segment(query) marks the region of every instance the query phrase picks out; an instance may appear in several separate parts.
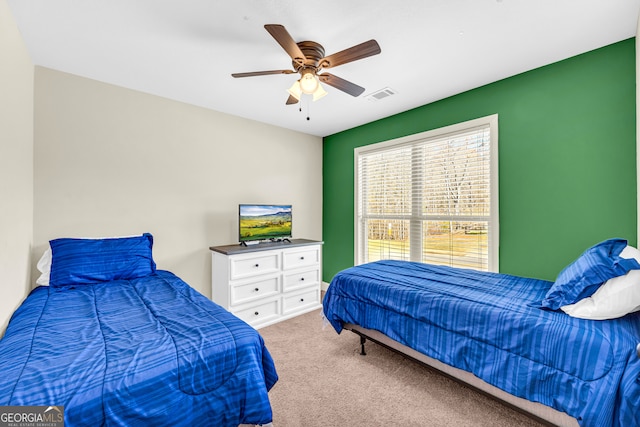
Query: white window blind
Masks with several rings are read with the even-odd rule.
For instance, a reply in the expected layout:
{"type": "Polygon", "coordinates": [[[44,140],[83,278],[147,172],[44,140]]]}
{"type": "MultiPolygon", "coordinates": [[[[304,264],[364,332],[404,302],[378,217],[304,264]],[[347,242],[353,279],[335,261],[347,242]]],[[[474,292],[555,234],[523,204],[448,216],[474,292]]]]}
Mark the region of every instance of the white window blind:
{"type": "Polygon", "coordinates": [[[356,149],[355,163],[356,177],[356,264],[385,259],[411,260],[435,264],[498,271],[497,172],[497,115],[440,129],[356,149]]]}

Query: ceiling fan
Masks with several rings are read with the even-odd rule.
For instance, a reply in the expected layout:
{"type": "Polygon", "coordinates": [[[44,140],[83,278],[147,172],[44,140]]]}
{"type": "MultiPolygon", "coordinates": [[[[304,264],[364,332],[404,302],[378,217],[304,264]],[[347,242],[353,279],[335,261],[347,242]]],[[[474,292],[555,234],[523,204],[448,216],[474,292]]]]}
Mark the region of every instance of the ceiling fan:
{"type": "Polygon", "coordinates": [[[286,102],[287,105],[298,103],[303,93],[312,95],[314,101],[327,94],[319,83],[325,83],[355,97],[359,96],[366,89],[355,84],[329,73],[318,74],[323,68],[330,68],[378,54],[382,51],[376,40],[370,40],[325,57],[324,47],[317,42],[309,41],[295,42],[283,25],[269,24],[264,27],[287,53],[291,57],[294,70],[278,70],[237,73],[231,74],[235,78],[249,77],[276,74],[290,74],[299,73],[301,76],[288,91],[290,95],[286,102]]]}

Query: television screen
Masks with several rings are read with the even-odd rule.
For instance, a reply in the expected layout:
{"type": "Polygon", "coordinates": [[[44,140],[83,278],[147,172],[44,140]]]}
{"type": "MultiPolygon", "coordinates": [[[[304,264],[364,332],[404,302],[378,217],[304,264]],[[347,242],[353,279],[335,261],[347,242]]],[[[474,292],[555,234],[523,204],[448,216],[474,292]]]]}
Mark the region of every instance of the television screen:
{"type": "Polygon", "coordinates": [[[277,240],[292,237],[292,205],[257,205],[241,204],[239,207],[239,238],[240,242],[260,240],[277,240]]]}

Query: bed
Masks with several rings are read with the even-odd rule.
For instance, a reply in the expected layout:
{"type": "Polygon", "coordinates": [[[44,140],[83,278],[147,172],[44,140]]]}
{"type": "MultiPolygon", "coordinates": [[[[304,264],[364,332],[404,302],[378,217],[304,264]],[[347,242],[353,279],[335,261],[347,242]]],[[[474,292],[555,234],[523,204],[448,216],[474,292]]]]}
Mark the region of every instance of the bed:
{"type": "Polygon", "coordinates": [[[268,392],[278,379],[273,360],[257,331],[196,291],[171,272],[156,269],[151,253],[153,239],[150,233],[138,236],[103,239],[58,239],[50,241],[51,257],[46,286],[37,286],[15,312],[0,343],[0,406],[54,406],[63,412],[66,426],[228,426],[268,424],[273,421],[268,392]]]}
{"type": "Polygon", "coordinates": [[[628,246],[625,239],[610,239],[591,248],[563,271],[555,282],[509,275],[403,261],[386,260],[355,266],[338,273],[330,283],[323,302],[324,316],[337,332],[349,328],[361,336],[363,354],[365,340],[370,339],[388,346],[496,397],[548,424],[590,427],[640,427],[640,355],[636,349],[640,340],[640,262],[640,252],[633,253],[638,259],[621,256],[628,246]],[[605,307],[597,295],[609,292],[610,283],[617,284],[615,301],[623,300],[624,309],[605,307]],[[581,301],[586,302],[588,315],[576,313],[575,306],[581,301]],[[609,318],[595,320],[594,305],[609,318]],[[630,284],[628,294],[620,294],[623,280],[630,284]]]}

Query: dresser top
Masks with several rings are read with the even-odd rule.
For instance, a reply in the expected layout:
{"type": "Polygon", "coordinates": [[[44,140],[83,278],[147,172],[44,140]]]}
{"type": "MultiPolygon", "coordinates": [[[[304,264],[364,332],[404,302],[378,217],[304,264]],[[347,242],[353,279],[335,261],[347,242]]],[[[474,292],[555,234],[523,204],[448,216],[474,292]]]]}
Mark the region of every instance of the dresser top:
{"type": "Polygon", "coordinates": [[[323,244],[324,242],[305,239],[291,239],[290,242],[267,242],[254,244],[250,244],[246,246],[238,244],[219,246],[213,246],[209,248],[212,251],[221,253],[225,255],[231,255],[278,249],[284,249],[303,246],[323,244]]]}

